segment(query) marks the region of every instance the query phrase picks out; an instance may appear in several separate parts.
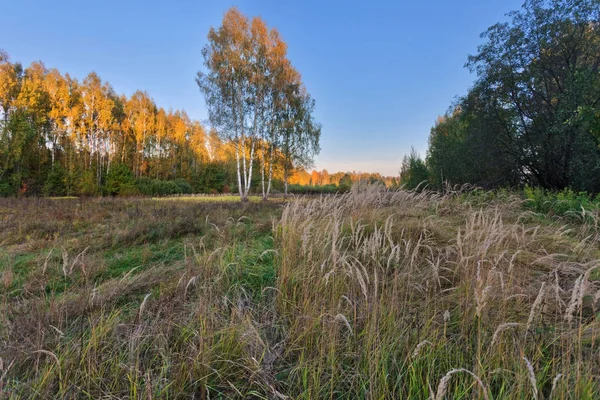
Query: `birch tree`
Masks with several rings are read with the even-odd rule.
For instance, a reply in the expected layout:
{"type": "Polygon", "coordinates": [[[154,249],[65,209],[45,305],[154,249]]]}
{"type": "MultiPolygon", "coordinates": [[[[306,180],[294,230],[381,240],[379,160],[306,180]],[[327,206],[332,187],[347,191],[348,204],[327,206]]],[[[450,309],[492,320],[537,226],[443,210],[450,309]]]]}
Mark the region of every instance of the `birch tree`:
{"type": "Polygon", "coordinates": [[[99,186],[101,180],[103,159],[107,156],[104,144],[109,139],[109,134],[113,119],[113,112],[114,102],[110,97],[112,90],[108,83],[103,83],[99,76],[94,73],[90,73],[84,80],[81,89],[82,111],[80,124],[85,141],[84,145],[89,155],[87,168],[91,170],[94,157],[96,157],[96,181],[99,186]]]}
{"type": "Polygon", "coordinates": [[[287,108],[283,118],[285,118],[282,131],[282,145],[281,150],[283,155],[284,189],[284,197],[288,196],[288,182],[292,173],[295,168],[308,168],[312,166],[314,155],[318,154],[320,150],[319,142],[321,133],[321,125],[315,121],[313,114],[315,105],[314,101],[302,86],[298,87],[291,86],[288,90],[287,108]]]}
{"type": "Polygon", "coordinates": [[[288,161],[308,158],[318,150],[318,139],[320,132],[312,118],[314,103],[305,92],[299,74],[292,66],[287,57],[287,46],[276,29],[269,29],[261,19],[256,17],[250,20],[233,7],[224,15],[222,26],[217,29],[211,28],[208,35],[209,42],[202,51],[207,72],[198,72],[197,82],[205,97],[211,122],[218,130],[222,138],[233,143],[235,148],[238,188],[241,201],[247,201],[251,186],[252,170],[257,150],[259,155],[262,197],[268,199],[276,156],[282,145],[289,151],[288,161]],[[308,138],[317,139],[312,143],[308,138]]]}
{"type": "Polygon", "coordinates": [[[146,92],[136,91],[127,103],[125,107],[136,144],[135,160],[135,174],[137,179],[143,175],[147,141],[154,132],[155,126],[155,120],[156,106],[154,102],[146,92]]]}
{"type": "Polygon", "coordinates": [[[249,126],[255,122],[251,115],[252,91],[250,87],[252,83],[250,64],[255,57],[250,38],[250,24],[247,18],[236,9],[232,8],[225,15],[220,29],[211,28],[208,35],[209,42],[202,51],[207,72],[198,72],[197,82],[205,97],[211,123],[218,128],[219,132],[223,139],[231,141],[235,146],[236,170],[239,195],[242,201],[247,201],[251,183],[252,163],[254,156],[255,139],[252,135],[256,132],[255,126],[249,126]]]}

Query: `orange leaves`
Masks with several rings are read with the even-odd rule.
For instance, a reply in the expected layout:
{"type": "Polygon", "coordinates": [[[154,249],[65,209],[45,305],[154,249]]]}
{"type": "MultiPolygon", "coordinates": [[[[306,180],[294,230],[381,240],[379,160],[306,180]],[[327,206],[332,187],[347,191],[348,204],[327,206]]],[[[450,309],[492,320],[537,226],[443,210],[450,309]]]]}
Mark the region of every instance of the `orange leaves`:
{"type": "Polygon", "coordinates": [[[33,62],[25,71],[25,75],[22,81],[19,94],[17,95],[16,105],[28,110],[34,121],[38,124],[43,124],[46,120],[45,112],[49,107],[49,102],[48,95],[44,87],[44,82],[46,71],[44,65],[40,62],[33,62]]]}
{"type": "Polygon", "coordinates": [[[50,102],[50,109],[49,116],[55,123],[59,129],[64,129],[67,115],[68,115],[70,107],[70,94],[68,82],[66,80],[55,68],[49,71],[44,80],[44,85],[45,89],[48,94],[50,102]]]}
{"type": "Polygon", "coordinates": [[[8,62],[9,59],[7,54],[3,52],[0,52],[0,106],[6,111],[11,105],[19,90],[19,81],[15,65],[8,62]]]}
{"type": "MultiPolygon", "coordinates": [[[[135,172],[136,177],[170,178],[181,177],[191,180],[203,170],[202,164],[209,160],[207,135],[199,121],[192,121],[184,111],[167,111],[158,107],[147,92],[137,91],[130,97],[117,95],[108,82],[103,81],[96,73],[90,73],[81,83],[55,69],[48,70],[41,62],[32,63],[25,71],[18,63],[10,63],[7,54],[0,51],[0,145],[0,174],[10,174],[26,165],[28,170],[38,171],[58,164],[70,173],[81,172],[82,181],[97,188],[86,192],[95,193],[112,167],[122,163],[135,172]]],[[[226,162],[232,159],[231,145],[222,143],[215,133],[209,144],[217,150],[212,159],[226,162]]],[[[31,178],[33,190],[38,194],[46,176],[31,178]]],[[[17,180],[27,180],[18,175],[17,180]]]]}
{"type": "Polygon", "coordinates": [[[160,108],[156,114],[155,131],[157,140],[160,142],[162,140],[167,136],[168,132],[168,124],[167,115],[164,109],[160,108]]]}
{"type": "Polygon", "coordinates": [[[154,117],[156,106],[154,102],[146,92],[136,91],[125,105],[126,114],[129,121],[130,127],[132,130],[133,136],[138,143],[144,143],[148,135],[154,130],[155,124],[155,117],[154,117]]]}

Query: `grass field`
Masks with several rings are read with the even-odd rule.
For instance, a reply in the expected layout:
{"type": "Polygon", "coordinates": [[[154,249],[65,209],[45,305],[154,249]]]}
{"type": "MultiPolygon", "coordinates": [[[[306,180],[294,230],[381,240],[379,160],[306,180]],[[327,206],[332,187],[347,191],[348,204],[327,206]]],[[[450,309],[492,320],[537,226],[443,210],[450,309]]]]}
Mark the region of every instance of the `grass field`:
{"type": "MultiPolygon", "coordinates": [[[[188,201],[197,202],[220,203],[225,202],[232,203],[240,203],[240,196],[233,195],[221,196],[184,196],[170,197],[156,197],[152,200],[159,201],[188,201]]],[[[252,203],[257,203],[262,201],[262,196],[249,196],[248,201],[252,203]]],[[[272,197],[269,201],[280,202],[284,199],[280,197],[272,197]]]]}
{"type": "Polygon", "coordinates": [[[594,399],[600,396],[599,312],[600,289],[600,219],[597,210],[584,212],[582,218],[550,216],[528,211],[517,196],[415,193],[357,186],[348,194],[305,200],[239,203],[222,198],[138,199],[0,199],[0,398],[134,398],[371,399],[404,398],[594,399]]]}

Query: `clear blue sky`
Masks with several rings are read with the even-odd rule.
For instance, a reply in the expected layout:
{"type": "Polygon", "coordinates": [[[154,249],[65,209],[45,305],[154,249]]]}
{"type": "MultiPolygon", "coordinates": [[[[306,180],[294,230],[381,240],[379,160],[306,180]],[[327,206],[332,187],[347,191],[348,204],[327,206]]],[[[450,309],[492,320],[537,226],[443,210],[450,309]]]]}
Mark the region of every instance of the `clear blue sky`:
{"type": "Polygon", "coordinates": [[[278,29],[289,46],[289,57],[302,75],[308,89],[317,102],[316,117],[323,125],[321,153],[315,161],[318,169],[367,171],[396,176],[403,156],[413,146],[424,156],[429,132],[437,116],[444,113],[456,95],[464,94],[475,78],[463,67],[468,53],[474,53],[481,40],[478,35],[493,23],[506,20],[505,13],[520,7],[522,0],[341,1],[283,0],[276,1],[256,0],[88,1],[15,1],[1,0],[0,47],[8,52],[12,59],[26,65],[35,60],[81,79],[92,70],[111,83],[117,92],[129,95],[138,89],[147,90],[159,106],[185,109],[192,117],[203,121],[207,119],[207,112],[194,79],[197,71],[202,68],[201,52],[210,26],[219,26],[224,12],[235,5],[247,16],[261,16],[269,25],[278,29]]]}

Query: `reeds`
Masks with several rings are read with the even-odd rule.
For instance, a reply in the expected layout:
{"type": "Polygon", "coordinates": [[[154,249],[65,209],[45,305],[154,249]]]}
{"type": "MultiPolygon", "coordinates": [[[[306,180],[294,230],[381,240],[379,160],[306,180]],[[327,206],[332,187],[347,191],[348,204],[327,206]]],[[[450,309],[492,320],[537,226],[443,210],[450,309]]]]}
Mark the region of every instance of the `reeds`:
{"type": "MultiPolygon", "coordinates": [[[[449,399],[592,398],[600,396],[597,321],[599,243],[587,214],[582,222],[557,218],[544,220],[523,211],[517,200],[468,203],[460,190],[448,190],[446,194],[389,190],[381,186],[358,186],[345,194],[293,200],[281,208],[251,204],[244,208],[169,202],[160,204],[106,200],[90,201],[80,223],[68,219],[66,211],[58,240],[33,230],[33,221],[12,218],[34,218],[18,209],[9,215],[9,224],[35,238],[38,269],[25,270],[14,255],[10,267],[3,270],[3,316],[0,320],[0,394],[14,398],[191,398],[374,398],[449,399]],[[113,262],[131,254],[135,263],[115,273],[113,262]],[[157,239],[153,231],[164,233],[167,239],[157,239]]],[[[1,232],[9,246],[17,246],[19,241],[1,232]]],[[[29,204],[29,214],[38,206],[29,204]]]]}

